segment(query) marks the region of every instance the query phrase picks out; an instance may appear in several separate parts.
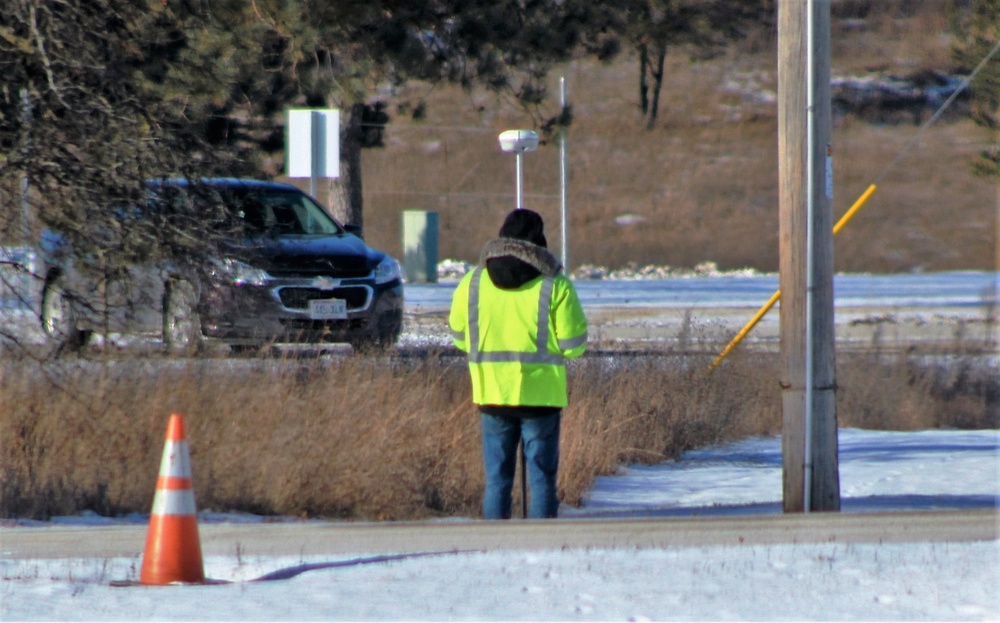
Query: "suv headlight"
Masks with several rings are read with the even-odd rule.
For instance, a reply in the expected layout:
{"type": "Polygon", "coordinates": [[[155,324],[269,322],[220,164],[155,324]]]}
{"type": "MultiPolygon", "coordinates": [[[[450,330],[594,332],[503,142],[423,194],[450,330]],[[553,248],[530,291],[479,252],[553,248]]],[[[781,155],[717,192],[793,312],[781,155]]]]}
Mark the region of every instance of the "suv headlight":
{"type": "Polygon", "coordinates": [[[386,256],[378,265],[375,270],[375,280],[377,284],[382,284],[401,279],[401,273],[399,263],[390,256],[386,256]]]}
{"type": "Polygon", "coordinates": [[[219,260],[213,260],[211,274],[220,280],[238,285],[265,286],[270,278],[266,272],[241,261],[229,258],[219,260]]]}

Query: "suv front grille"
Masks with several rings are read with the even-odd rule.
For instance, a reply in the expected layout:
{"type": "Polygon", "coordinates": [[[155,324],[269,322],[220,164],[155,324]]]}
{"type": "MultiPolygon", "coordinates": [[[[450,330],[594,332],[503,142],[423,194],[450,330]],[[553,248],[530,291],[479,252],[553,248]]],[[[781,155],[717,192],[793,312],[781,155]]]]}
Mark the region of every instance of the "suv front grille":
{"type": "Polygon", "coordinates": [[[355,310],[364,309],[368,303],[370,290],[367,286],[347,286],[335,288],[331,290],[322,290],[314,288],[290,287],[279,288],[278,292],[282,305],[289,309],[303,310],[308,309],[310,300],[316,300],[336,298],[346,300],[348,310],[355,310]]]}
{"type": "Polygon", "coordinates": [[[327,266],[304,267],[298,264],[297,266],[285,268],[281,267],[271,268],[267,269],[268,274],[278,278],[306,278],[320,276],[334,276],[340,279],[365,278],[369,276],[371,272],[365,268],[354,270],[338,270],[334,272],[327,266]]]}
{"type": "Polygon", "coordinates": [[[341,279],[367,277],[371,272],[364,258],[356,257],[329,257],[311,258],[278,256],[273,259],[270,266],[266,268],[268,273],[276,277],[285,278],[321,276],[329,276],[341,279]]]}

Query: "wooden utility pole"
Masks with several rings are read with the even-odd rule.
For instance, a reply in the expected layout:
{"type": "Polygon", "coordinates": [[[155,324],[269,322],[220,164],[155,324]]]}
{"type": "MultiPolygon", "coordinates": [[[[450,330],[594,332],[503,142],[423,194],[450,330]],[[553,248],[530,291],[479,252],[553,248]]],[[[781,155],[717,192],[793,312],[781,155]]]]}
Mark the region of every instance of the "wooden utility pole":
{"type": "Polygon", "coordinates": [[[778,94],[780,289],[782,293],[780,309],[780,367],[782,395],[783,506],[785,512],[836,511],[840,509],[836,414],[833,291],[831,110],[830,91],[830,0],[778,0],[778,94]]]}

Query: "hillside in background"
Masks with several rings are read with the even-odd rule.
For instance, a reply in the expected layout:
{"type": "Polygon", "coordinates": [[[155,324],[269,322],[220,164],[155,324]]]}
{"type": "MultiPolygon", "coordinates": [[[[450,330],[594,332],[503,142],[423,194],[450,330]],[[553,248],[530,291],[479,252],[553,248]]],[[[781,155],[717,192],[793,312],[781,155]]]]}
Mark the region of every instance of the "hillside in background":
{"type": "MultiPolygon", "coordinates": [[[[618,267],[631,263],[690,267],[713,260],[722,268],[750,267],[774,272],[778,265],[777,111],[774,99],[777,85],[774,33],[762,32],[732,47],[725,55],[710,61],[692,62],[682,49],[670,53],[658,123],[648,131],[638,111],[638,62],[626,54],[609,64],[579,61],[552,75],[549,107],[531,116],[488,94],[413,84],[391,93],[384,148],[363,153],[366,238],[373,244],[401,256],[401,212],[410,209],[435,211],[439,214],[440,257],[475,261],[483,243],[495,234],[505,212],[514,207],[515,159],[498,148],[497,134],[506,129],[530,127],[558,113],[560,75],[564,77],[574,118],[568,134],[568,251],[570,269],[584,263],[618,267]]],[[[973,177],[970,165],[990,137],[963,115],[961,102],[929,128],[923,128],[932,109],[871,117],[839,113],[834,120],[834,219],[839,218],[872,182],[879,190],[836,240],[835,269],[846,272],[890,272],[997,269],[997,222],[1000,203],[996,181],[973,177]]],[[[838,17],[833,23],[833,78],[913,76],[930,72],[955,75],[947,17],[925,1],[917,12],[838,17]]],[[[552,142],[525,156],[525,205],[542,213],[547,223],[550,249],[560,253],[560,161],[558,143],[552,142]]]]}

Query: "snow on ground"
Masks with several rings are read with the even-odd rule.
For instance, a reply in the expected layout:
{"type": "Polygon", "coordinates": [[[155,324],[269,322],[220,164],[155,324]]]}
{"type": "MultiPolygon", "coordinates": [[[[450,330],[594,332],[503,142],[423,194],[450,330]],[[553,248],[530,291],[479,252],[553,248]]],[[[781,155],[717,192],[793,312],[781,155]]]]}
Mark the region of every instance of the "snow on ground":
{"type": "MultiPolygon", "coordinates": [[[[217,555],[205,559],[207,576],[234,582],[219,586],[111,587],[109,582],[137,579],[140,558],[17,560],[0,557],[0,620],[391,620],[424,621],[463,620],[629,620],[1000,620],[1000,541],[973,542],[853,544],[843,543],[536,551],[453,554],[340,567],[328,558],[296,556],[249,558],[217,555]],[[246,582],[262,575],[312,564],[317,568],[279,581],[246,582]]],[[[841,487],[845,512],[974,508],[996,508],[1000,489],[1000,431],[875,432],[850,429],[841,431],[841,487]]],[[[651,467],[623,467],[621,475],[599,479],[580,509],[567,509],[560,522],[600,516],[733,515],[780,512],[780,439],[754,438],[686,454],[680,461],[651,467]]],[[[91,517],[61,519],[86,524],[91,517]]],[[[227,519],[205,515],[203,521],[227,519]]]]}
{"type": "MultiPolygon", "coordinates": [[[[842,505],[844,512],[869,512],[891,510],[928,510],[995,507],[1000,489],[1000,455],[998,451],[998,431],[955,431],[879,432],[841,428],[838,436],[842,505]]],[[[781,513],[782,485],[782,459],[779,439],[770,437],[757,437],[725,445],[686,453],[680,462],[668,465],[623,467],[619,476],[598,479],[586,498],[585,513],[670,516],[678,515],[781,513]]]]}
{"type": "MultiPolygon", "coordinates": [[[[300,556],[256,558],[215,556],[205,558],[206,576],[233,582],[220,586],[111,587],[110,582],[137,579],[141,558],[16,560],[4,556],[0,541],[0,620],[469,620],[1000,620],[1000,541],[984,542],[891,544],[806,544],[467,553],[334,568],[335,559],[300,556]],[[278,582],[246,582],[262,575],[305,565],[318,567],[278,582]]],[[[844,513],[996,508],[1000,491],[999,431],[926,431],[909,433],[842,430],[840,474],[844,513]]],[[[580,509],[564,508],[563,522],[598,517],[739,516],[780,513],[781,485],[780,439],[755,438],[686,454],[680,461],[657,466],[625,466],[617,476],[598,479],[580,509]]],[[[745,307],[755,310],[777,287],[776,275],[716,274],[707,265],[689,276],[641,268],[627,276],[591,266],[577,284],[587,309],[645,305],[682,309],[745,307]]],[[[942,309],[966,322],[980,318],[997,291],[997,273],[945,273],[926,275],[846,275],[835,278],[838,316],[846,319],[848,309],[894,311],[911,307],[917,323],[942,309]]],[[[468,266],[455,266],[441,284],[407,285],[407,306],[418,313],[447,309],[454,281],[468,266]]],[[[80,525],[146,521],[143,516],[111,520],[87,514],[53,521],[80,525]]],[[[3,319],[12,326],[30,314],[2,295],[3,319]]],[[[2,536],[15,539],[18,530],[44,530],[37,522],[20,522],[2,536]]],[[[256,518],[204,513],[200,521],[248,521],[256,518]]]]}

